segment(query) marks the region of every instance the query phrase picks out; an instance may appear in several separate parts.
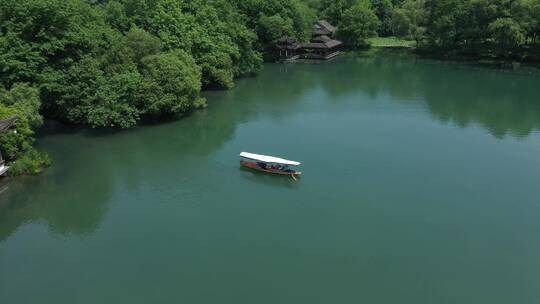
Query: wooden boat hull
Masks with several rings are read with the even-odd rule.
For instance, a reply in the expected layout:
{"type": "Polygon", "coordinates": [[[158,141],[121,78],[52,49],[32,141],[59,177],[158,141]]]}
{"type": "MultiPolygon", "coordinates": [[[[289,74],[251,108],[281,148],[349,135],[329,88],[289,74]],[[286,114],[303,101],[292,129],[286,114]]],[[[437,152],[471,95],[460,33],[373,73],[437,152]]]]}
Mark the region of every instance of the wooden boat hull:
{"type": "Polygon", "coordinates": [[[260,171],[268,173],[276,174],[281,175],[292,175],[297,176],[302,174],[302,172],[293,170],[286,171],[278,170],[273,169],[263,168],[257,165],[257,163],[241,160],[240,163],[241,166],[260,171]]]}
{"type": "Polygon", "coordinates": [[[9,168],[8,166],[4,166],[3,163],[4,162],[0,162],[0,176],[4,176],[7,175],[7,172],[9,168]]]}

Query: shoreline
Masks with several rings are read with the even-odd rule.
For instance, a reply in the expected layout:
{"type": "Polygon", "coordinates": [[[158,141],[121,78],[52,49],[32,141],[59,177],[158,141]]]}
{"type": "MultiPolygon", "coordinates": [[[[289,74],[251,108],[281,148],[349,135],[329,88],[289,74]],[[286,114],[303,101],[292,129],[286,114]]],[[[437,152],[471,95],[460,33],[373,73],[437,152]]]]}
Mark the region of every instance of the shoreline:
{"type": "MultiPolygon", "coordinates": [[[[475,66],[503,71],[523,71],[525,75],[540,75],[540,63],[532,64],[521,62],[485,59],[475,59],[468,57],[446,57],[436,56],[432,54],[419,53],[417,48],[411,46],[393,45],[378,45],[359,51],[343,51],[338,57],[323,61],[303,60],[292,62],[280,63],[284,64],[298,63],[303,64],[321,64],[330,63],[341,58],[356,57],[364,57],[383,58],[386,56],[402,56],[405,58],[425,60],[435,60],[442,63],[457,64],[461,64],[469,66],[475,66]]],[[[45,119],[44,125],[39,129],[35,131],[37,140],[50,135],[54,135],[60,133],[90,132],[104,136],[111,134],[133,130],[137,128],[172,122],[179,120],[190,115],[196,111],[200,111],[208,107],[194,109],[187,113],[174,117],[170,116],[166,117],[142,119],[136,126],[127,129],[107,128],[94,128],[84,125],[74,125],[53,119],[45,119]]],[[[27,174],[12,176],[5,176],[0,178],[0,185],[4,185],[15,178],[29,175],[27,174]]],[[[212,89],[204,89],[202,92],[216,91],[212,89]]],[[[39,143],[33,146],[39,149],[39,143]]],[[[252,75],[245,78],[253,77],[252,75]]]]}

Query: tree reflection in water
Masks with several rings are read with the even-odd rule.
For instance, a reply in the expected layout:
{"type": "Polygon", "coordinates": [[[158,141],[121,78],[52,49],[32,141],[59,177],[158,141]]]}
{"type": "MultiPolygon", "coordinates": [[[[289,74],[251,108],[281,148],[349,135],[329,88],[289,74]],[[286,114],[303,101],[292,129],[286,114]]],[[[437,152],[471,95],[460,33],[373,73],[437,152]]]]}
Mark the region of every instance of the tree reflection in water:
{"type": "MultiPolygon", "coordinates": [[[[197,172],[198,166],[232,140],[239,125],[265,117],[277,122],[286,120],[296,113],[314,107],[312,96],[326,95],[318,101],[330,106],[352,96],[365,96],[375,102],[377,96],[389,96],[392,103],[416,103],[425,107],[435,119],[464,127],[474,124],[481,126],[498,138],[506,136],[525,137],[540,129],[540,103],[537,98],[539,75],[525,75],[517,71],[508,72],[459,64],[417,59],[408,55],[392,53],[373,56],[347,57],[320,64],[298,64],[290,65],[268,64],[258,77],[239,80],[235,88],[228,91],[209,91],[204,94],[209,100],[209,108],[192,114],[181,120],[146,126],[123,132],[72,130],[65,135],[56,129],[43,135],[39,142],[54,158],[54,166],[41,176],[20,178],[10,182],[0,196],[0,241],[5,240],[23,224],[43,221],[54,234],[73,234],[82,236],[93,233],[101,223],[117,188],[122,187],[133,193],[151,175],[156,184],[168,185],[170,176],[179,171],[197,172]]],[[[291,180],[242,171],[244,178],[254,182],[294,189],[298,184],[291,180]]]]}

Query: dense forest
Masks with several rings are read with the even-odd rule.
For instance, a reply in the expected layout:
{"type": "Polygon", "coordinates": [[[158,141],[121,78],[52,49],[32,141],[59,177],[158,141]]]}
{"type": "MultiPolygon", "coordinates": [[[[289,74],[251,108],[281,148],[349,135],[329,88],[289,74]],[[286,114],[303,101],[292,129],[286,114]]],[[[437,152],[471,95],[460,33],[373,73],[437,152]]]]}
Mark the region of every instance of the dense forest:
{"type": "Polygon", "coordinates": [[[349,50],[369,47],[367,38],[375,36],[394,36],[416,41],[418,52],[429,54],[524,61],[540,61],[540,0],[196,0],[1,0],[0,8],[0,120],[17,114],[16,131],[0,134],[0,149],[5,158],[14,162],[12,173],[37,172],[49,163],[47,156],[32,149],[34,131],[41,126],[44,117],[79,125],[98,127],[128,128],[136,125],[140,120],[179,115],[207,105],[200,95],[201,89],[225,89],[233,87],[235,78],[256,74],[263,62],[276,59],[276,41],[285,36],[295,37],[301,41],[309,41],[312,23],[318,19],[326,19],[338,27],[337,35],[349,50]]]}

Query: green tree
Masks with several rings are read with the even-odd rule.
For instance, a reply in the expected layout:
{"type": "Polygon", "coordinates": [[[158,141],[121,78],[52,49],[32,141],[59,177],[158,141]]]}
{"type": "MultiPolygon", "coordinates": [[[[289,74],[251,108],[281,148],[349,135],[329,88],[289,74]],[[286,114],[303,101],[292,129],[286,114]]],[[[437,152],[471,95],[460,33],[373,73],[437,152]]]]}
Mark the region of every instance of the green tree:
{"type": "Polygon", "coordinates": [[[372,6],[377,17],[381,21],[381,25],[378,30],[378,34],[382,36],[386,36],[392,34],[392,17],[394,9],[393,4],[391,0],[372,0],[372,6]]]}
{"type": "Polygon", "coordinates": [[[40,127],[43,123],[43,118],[39,111],[40,111],[41,104],[39,96],[39,91],[37,88],[33,87],[26,83],[15,83],[9,91],[0,88],[0,103],[5,106],[14,108],[20,115],[24,115],[28,122],[30,127],[34,129],[40,127]]]}
{"type": "Polygon", "coordinates": [[[4,158],[8,160],[13,160],[22,155],[26,151],[32,148],[31,145],[34,141],[34,133],[30,127],[30,125],[24,113],[17,109],[0,104],[0,120],[9,118],[17,115],[17,120],[14,125],[13,131],[4,132],[0,133],[0,150],[4,158]]]}
{"type": "Polygon", "coordinates": [[[464,0],[428,0],[426,7],[428,11],[428,36],[430,45],[445,50],[451,49],[458,42],[459,28],[457,20],[459,15],[464,11],[463,6],[464,0]]]}
{"type": "Polygon", "coordinates": [[[400,37],[410,39],[414,39],[418,44],[423,38],[426,31],[425,26],[426,19],[425,0],[406,0],[401,3],[401,5],[395,8],[392,14],[391,21],[391,28],[394,35],[400,37]]]}
{"type": "MultiPolygon", "coordinates": [[[[307,41],[311,36],[311,27],[316,18],[316,14],[314,10],[304,2],[296,0],[230,0],[239,11],[247,17],[247,26],[256,31],[258,38],[258,45],[257,49],[262,52],[269,51],[272,53],[275,41],[271,39],[274,35],[267,35],[273,30],[268,28],[270,23],[283,26],[278,31],[283,31],[290,24],[292,28],[292,32],[291,36],[296,38],[300,41],[307,41]],[[265,15],[267,18],[260,18],[265,15]],[[267,20],[271,17],[274,20],[267,20]]],[[[273,57],[266,54],[267,60],[273,57]]]]}
{"type": "Polygon", "coordinates": [[[464,55],[477,57],[500,58],[511,58],[519,60],[528,56],[528,60],[535,58],[540,59],[540,51],[535,41],[538,34],[537,27],[539,0],[426,0],[427,15],[426,22],[428,47],[445,55],[464,55]]]}
{"type": "Polygon", "coordinates": [[[269,16],[261,15],[258,20],[259,28],[259,36],[261,40],[265,42],[263,47],[263,51],[267,56],[267,58],[274,58],[277,56],[276,51],[276,44],[279,39],[285,36],[294,36],[293,24],[290,19],[285,19],[278,15],[269,16]]]}
{"type": "Polygon", "coordinates": [[[106,54],[108,64],[121,64],[140,63],[142,59],[147,56],[156,54],[160,52],[162,47],[160,39],[143,30],[135,26],[129,30],[125,36],[121,38],[119,42],[112,46],[110,52],[106,54]]]}
{"type": "Polygon", "coordinates": [[[325,19],[331,23],[338,26],[342,23],[345,12],[351,8],[355,5],[359,3],[359,0],[321,0],[321,4],[320,6],[321,10],[318,14],[324,19],[325,19]]]}
{"type": "Polygon", "coordinates": [[[106,21],[113,27],[122,32],[126,32],[130,30],[132,23],[130,19],[127,15],[126,8],[123,2],[116,1],[108,1],[104,7],[106,21]]]}
{"type": "Polygon", "coordinates": [[[531,19],[530,24],[529,35],[532,39],[533,43],[538,43],[538,38],[540,35],[540,0],[531,0],[530,3],[530,13],[531,19]]]}
{"type": "Polygon", "coordinates": [[[172,0],[161,0],[157,3],[155,12],[151,18],[151,29],[162,41],[166,50],[182,49],[192,54],[197,64],[201,65],[203,76],[202,82],[205,87],[219,87],[228,88],[232,86],[234,75],[232,58],[238,58],[240,54],[239,48],[234,43],[231,37],[226,34],[226,25],[220,19],[215,7],[210,6],[199,0],[187,2],[172,0]]]}
{"type": "Polygon", "coordinates": [[[239,77],[247,75],[253,75],[262,68],[263,57],[256,47],[258,38],[255,32],[247,27],[248,21],[248,17],[241,13],[233,4],[231,0],[216,0],[216,9],[219,15],[219,19],[225,23],[224,31],[238,48],[238,52],[231,55],[234,76],[239,77]]]}
{"type": "Polygon", "coordinates": [[[124,70],[113,74],[107,74],[103,68],[104,64],[102,60],[88,56],[73,65],[64,73],[47,73],[48,83],[47,91],[52,92],[57,96],[55,112],[57,116],[72,123],[85,124],[94,127],[120,127],[125,128],[133,126],[138,119],[138,112],[133,105],[133,93],[138,86],[140,81],[137,69],[134,65],[123,65],[124,70]]]}
{"type": "Polygon", "coordinates": [[[161,54],[148,56],[143,59],[143,79],[137,95],[137,99],[140,107],[143,114],[149,115],[178,114],[186,112],[198,106],[204,105],[204,100],[199,95],[201,87],[201,69],[195,64],[195,60],[187,53],[181,50],[177,50],[161,54]]]}
{"type": "Polygon", "coordinates": [[[525,43],[525,35],[519,24],[511,18],[499,18],[489,24],[489,31],[490,31],[496,46],[495,51],[502,57],[508,57],[512,55],[517,49],[525,43]]]}
{"type": "Polygon", "coordinates": [[[10,91],[0,90],[0,120],[10,118],[16,115],[17,119],[12,130],[0,133],[0,152],[7,161],[10,161],[11,169],[9,173],[13,175],[28,174],[34,174],[38,173],[45,167],[50,166],[50,160],[46,154],[36,151],[32,146],[34,140],[34,132],[32,126],[36,127],[42,124],[41,118],[37,112],[37,108],[39,108],[39,102],[36,89],[30,87],[26,84],[15,84],[10,91]]]}
{"type": "Polygon", "coordinates": [[[107,48],[114,39],[112,30],[105,23],[99,12],[83,1],[73,0],[5,0],[0,2],[0,32],[4,34],[0,36],[0,65],[2,69],[0,76],[0,82],[9,88],[14,82],[25,82],[34,83],[39,82],[40,72],[47,67],[63,69],[86,54],[95,54],[107,48]]]}
{"type": "Polygon", "coordinates": [[[376,30],[380,27],[380,22],[368,3],[366,2],[360,2],[344,12],[342,20],[338,28],[337,36],[350,48],[357,49],[365,48],[369,45],[366,39],[370,37],[376,36],[376,30]]]}

